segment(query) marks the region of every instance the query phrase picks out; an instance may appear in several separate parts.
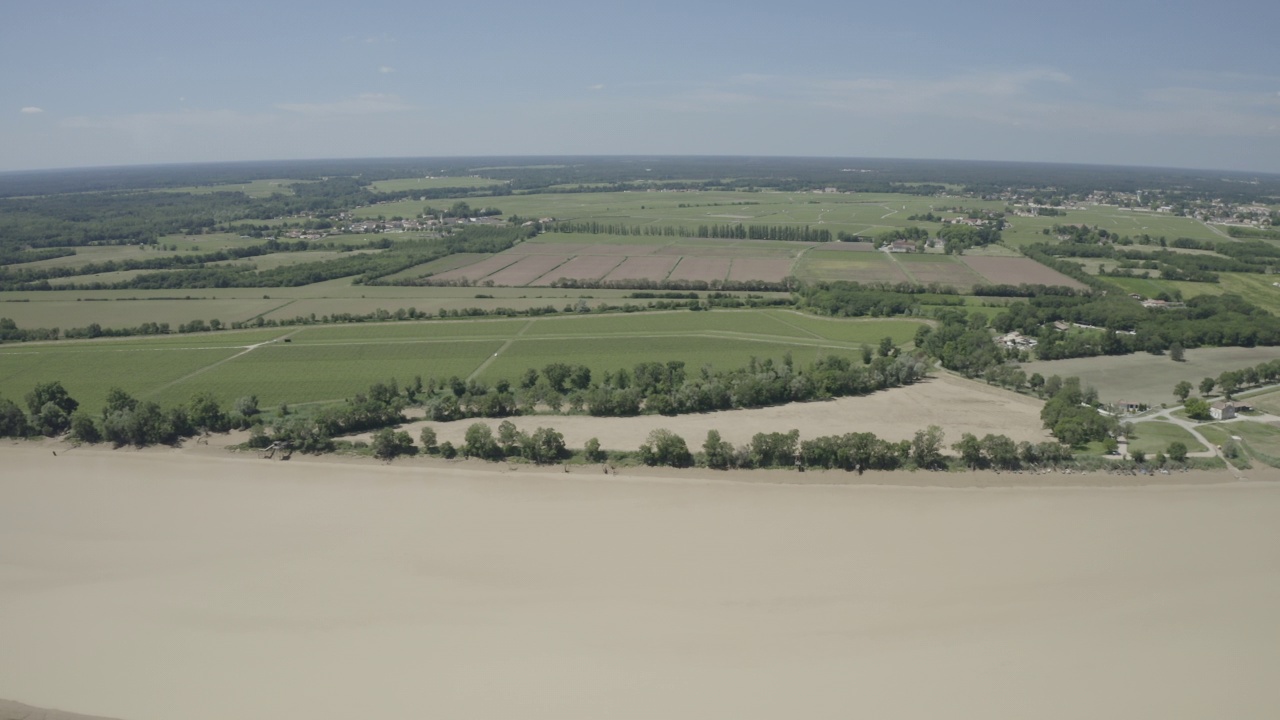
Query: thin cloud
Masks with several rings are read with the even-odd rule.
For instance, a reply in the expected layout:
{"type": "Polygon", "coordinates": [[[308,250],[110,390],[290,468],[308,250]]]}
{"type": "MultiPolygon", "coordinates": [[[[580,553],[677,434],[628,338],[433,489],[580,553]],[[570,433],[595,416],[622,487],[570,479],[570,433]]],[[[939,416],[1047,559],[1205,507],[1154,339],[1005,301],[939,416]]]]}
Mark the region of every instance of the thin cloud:
{"type": "Polygon", "coordinates": [[[395,68],[388,66],[379,66],[378,71],[379,73],[386,74],[395,73],[395,68]]]}
{"type": "Polygon", "coordinates": [[[601,91],[605,88],[605,84],[599,83],[588,86],[588,91],[601,91]]]}
{"type": "Polygon", "coordinates": [[[43,108],[32,106],[25,106],[20,109],[20,113],[25,114],[39,114],[44,112],[43,108]]]}
{"type": "Polygon", "coordinates": [[[354,97],[327,103],[282,103],[275,106],[279,110],[311,116],[357,115],[363,115],[396,112],[408,109],[407,105],[396,95],[376,93],[366,93],[354,97]]]}

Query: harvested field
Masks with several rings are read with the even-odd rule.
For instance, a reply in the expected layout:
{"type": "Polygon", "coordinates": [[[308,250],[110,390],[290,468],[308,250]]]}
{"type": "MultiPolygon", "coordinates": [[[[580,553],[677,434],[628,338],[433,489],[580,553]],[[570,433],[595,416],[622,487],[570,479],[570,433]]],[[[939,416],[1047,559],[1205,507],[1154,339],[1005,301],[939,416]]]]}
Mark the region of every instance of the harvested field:
{"type": "Polygon", "coordinates": [[[1084,284],[1037,262],[1029,258],[962,256],[962,261],[993,284],[1039,284],[1055,286],[1064,286],[1083,290],[1088,288],[1084,284]]]}
{"type": "Polygon", "coordinates": [[[724,280],[728,277],[732,261],[728,258],[696,257],[684,256],[670,274],[669,280],[706,281],[724,280]]]}
{"type": "Polygon", "coordinates": [[[733,258],[728,278],[733,281],[741,281],[756,280],[770,282],[779,282],[792,274],[793,261],[786,259],[743,258],[733,258]]]}
{"type": "Polygon", "coordinates": [[[433,278],[439,280],[456,280],[465,279],[474,282],[503,269],[519,260],[519,256],[503,253],[463,267],[438,274],[433,278]]]}
{"type": "Polygon", "coordinates": [[[482,282],[502,286],[521,286],[529,284],[558,267],[564,264],[568,258],[564,256],[550,255],[536,255],[523,258],[501,270],[483,278],[482,282]]]}
{"type": "MultiPolygon", "coordinates": [[[[562,433],[568,446],[579,448],[593,436],[607,449],[636,450],[652,430],[664,428],[681,435],[692,449],[701,445],[710,429],[720,431],[723,439],[736,445],[746,444],[755,433],[799,429],[802,439],[853,432],[873,432],[879,437],[894,441],[911,439],[916,431],[935,425],[945,428],[947,447],[967,432],[980,437],[990,433],[1007,435],[1016,441],[1040,442],[1051,438],[1043,429],[1039,415],[1042,403],[1032,398],[945,374],[911,386],[884,391],[865,396],[764,408],[675,416],[645,415],[627,418],[602,418],[578,415],[556,416],[539,415],[508,418],[523,430],[531,431],[539,427],[551,427],[562,433]]],[[[415,423],[407,429],[416,438],[424,425],[435,427],[441,441],[462,442],[467,428],[475,422],[484,422],[496,429],[502,420],[471,419],[447,423],[415,423]]]]}
{"type": "Polygon", "coordinates": [[[528,284],[539,286],[547,286],[562,278],[582,280],[599,280],[619,265],[625,258],[614,256],[586,255],[581,255],[571,258],[556,268],[528,284]]]}
{"type": "Polygon", "coordinates": [[[827,250],[865,252],[871,252],[875,251],[875,247],[873,243],[869,242],[862,242],[841,242],[825,243],[821,244],[822,249],[827,250]]]}
{"type": "Polygon", "coordinates": [[[605,281],[643,280],[643,279],[659,281],[664,280],[675,266],[679,258],[673,257],[629,257],[605,277],[605,281]]]}
{"type": "Polygon", "coordinates": [[[386,279],[393,280],[407,278],[415,278],[429,276],[467,266],[490,256],[486,254],[474,253],[457,253],[440,259],[412,267],[387,276],[386,279]]]}

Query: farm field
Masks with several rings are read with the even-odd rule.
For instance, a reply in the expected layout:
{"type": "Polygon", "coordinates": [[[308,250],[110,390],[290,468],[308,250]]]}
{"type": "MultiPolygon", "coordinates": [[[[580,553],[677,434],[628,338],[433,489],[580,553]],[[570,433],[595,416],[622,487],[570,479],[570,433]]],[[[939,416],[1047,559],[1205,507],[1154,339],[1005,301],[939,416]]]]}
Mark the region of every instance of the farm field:
{"type": "Polygon", "coordinates": [[[1177,403],[1171,391],[1177,382],[1185,379],[1196,386],[1203,377],[1216,377],[1224,371],[1239,369],[1275,359],[1279,350],[1275,348],[1262,347],[1252,348],[1227,347],[1190,349],[1185,351],[1185,362],[1173,362],[1167,355],[1157,356],[1146,353],[1137,353],[1129,355],[1028,362],[1021,366],[1028,375],[1037,372],[1047,378],[1055,374],[1062,377],[1079,376],[1084,384],[1094,386],[1105,403],[1125,400],[1142,402],[1155,406],[1177,403]]]}
{"type": "Polygon", "coordinates": [[[936,283],[941,285],[965,289],[971,288],[976,284],[986,284],[988,280],[962,262],[957,262],[954,256],[930,253],[924,254],[892,254],[892,259],[900,264],[901,269],[917,284],[925,285],[936,283]]]}
{"type": "Polygon", "coordinates": [[[96,412],[109,388],[116,384],[139,397],[179,404],[196,391],[207,390],[225,403],[255,393],[264,406],[338,400],[379,381],[452,376],[514,380],[528,368],[555,362],[589,365],[595,373],[632,367],[642,361],[684,360],[691,368],[740,366],[753,357],[778,361],[789,351],[798,363],[832,352],[860,356],[860,344],[875,344],[886,335],[900,345],[908,345],[920,323],[909,320],[829,320],[776,310],[718,310],[707,312],[676,312],[503,319],[450,320],[302,326],[168,336],[10,345],[0,347],[0,396],[19,399],[37,383],[58,379],[91,412],[96,412]]]}
{"type": "Polygon", "coordinates": [[[966,255],[961,258],[966,265],[992,283],[1016,285],[1025,283],[1030,284],[1059,285],[1083,290],[1088,288],[1084,284],[1037,262],[1029,258],[1020,257],[971,256],[966,255]]]}
{"type": "Polygon", "coordinates": [[[1130,453],[1137,450],[1147,453],[1149,457],[1158,452],[1165,452],[1171,442],[1182,442],[1187,448],[1189,452],[1199,452],[1207,450],[1189,431],[1175,424],[1166,422],[1149,421],[1136,423],[1134,427],[1134,437],[1129,438],[1128,448],[1130,453]]]}
{"type": "MultiPolygon", "coordinates": [[[[695,228],[702,224],[811,225],[831,230],[870,237],[887,230],[915,225],[937,232],[939,223],[908,220],[909,216],[931,212],[951,216],[939,208],[950,206],[1000,211],[1006,207],[1004,202],[957,197],[924,197],[900,194],[856,193],[824,194],[793,192],[726,192],[722,191],[638,192],[552,193],[471,199],[472,206],[487,202],[500,208],[504,214],[643,226],[695,228]]],[[[1004,235],[1011,246],[1046,240],[1042,231],[1055,225],[1081,223],[1132,236],[1142,234],[1210,240],[1223,239],[1226,234],[1193,219],[1108,206],[1091,206],[1056,217],[1009,217],[1004,235]]],[[[372,206],[356,210],[357,217],[400,216],[411,217],[421,213],[424,202],[413,200],[372,206]]]]}
{"type": "Polygon", "coordinates": [[[857,254],[837,251],[813,250],[803,256],[794,271],[797,278],[806,281],[846,281],[866,283],[883,282],[892,283],[911,282],[910,278],[903,272],[900,265],[883,252],[873,252],[857,254]]]}
{"type": "Polygon", "coordinates": [[[1219,274],[1220,282],[1208,283],[1164,280],[1156,278],[1116,277],[1107,276],[1104,280],[1121,288],[1128,293],[1137,293],[1147,297],[1153,297],[1163,292],[1172,294],[1176,289],[1185,300],[1201,295],[1237,294],[1272,313],[1280,314],[1280,287],[1273,285],[1276,276],[1254,273],[1234,273],[1224,272],[1219,274]]]}
{"type": "Polygon", "coordinates": [[[196,194],[209,194],[219,192],[240,192],[254,198],[268,197],[274,194],[293,195],[293,191],[289,186],[296,183],[315,182],[311,180],[304,180],[283,178],[255,180],[247,183],[235,183],[211,185],[205,185],[158,189],[156,192],[178,192],[196,194]]]}

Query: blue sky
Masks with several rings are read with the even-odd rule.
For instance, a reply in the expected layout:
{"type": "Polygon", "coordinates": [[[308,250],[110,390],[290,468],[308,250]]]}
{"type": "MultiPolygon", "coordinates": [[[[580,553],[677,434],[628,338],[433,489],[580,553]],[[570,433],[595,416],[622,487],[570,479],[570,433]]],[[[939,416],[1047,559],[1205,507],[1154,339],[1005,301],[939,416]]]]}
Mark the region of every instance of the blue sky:
{"type": "Polygon", "coordinates": [[[17,2],[0,2],[0,170],[201,161],[387,156],[593,154],[693,154],[900,157],[1104,163],[1280,172],[1280,2],[1139,2],[1079,3],[914,1],[872,4],[828,2],[631,2],[349,2],[17,2]]]}

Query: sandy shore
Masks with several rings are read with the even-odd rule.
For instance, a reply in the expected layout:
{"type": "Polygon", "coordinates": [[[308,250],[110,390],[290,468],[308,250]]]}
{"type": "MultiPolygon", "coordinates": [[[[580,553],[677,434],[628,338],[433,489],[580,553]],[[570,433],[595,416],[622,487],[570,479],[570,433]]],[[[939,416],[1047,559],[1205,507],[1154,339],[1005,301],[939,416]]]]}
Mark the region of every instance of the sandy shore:
{"type": "MultiPolygon", "coordinates": [[[[798,474],[735,476],[668,472],[618,477],[439,463],[378,464],[302,458],[280,463],[208,449],[125,452],[32,444],[0,445],[0,695],[37,706],[135,720],[392,717],[707,718],[1273,717],[1280,704],[1280,476],[1259,470],[1241,484],[1218,472],[1179,479],[1206,484],[1135,487],[910,487],[774,483],[798,474]]],[[[962,474],[974,486],[998,477],[962,474]]]]}

